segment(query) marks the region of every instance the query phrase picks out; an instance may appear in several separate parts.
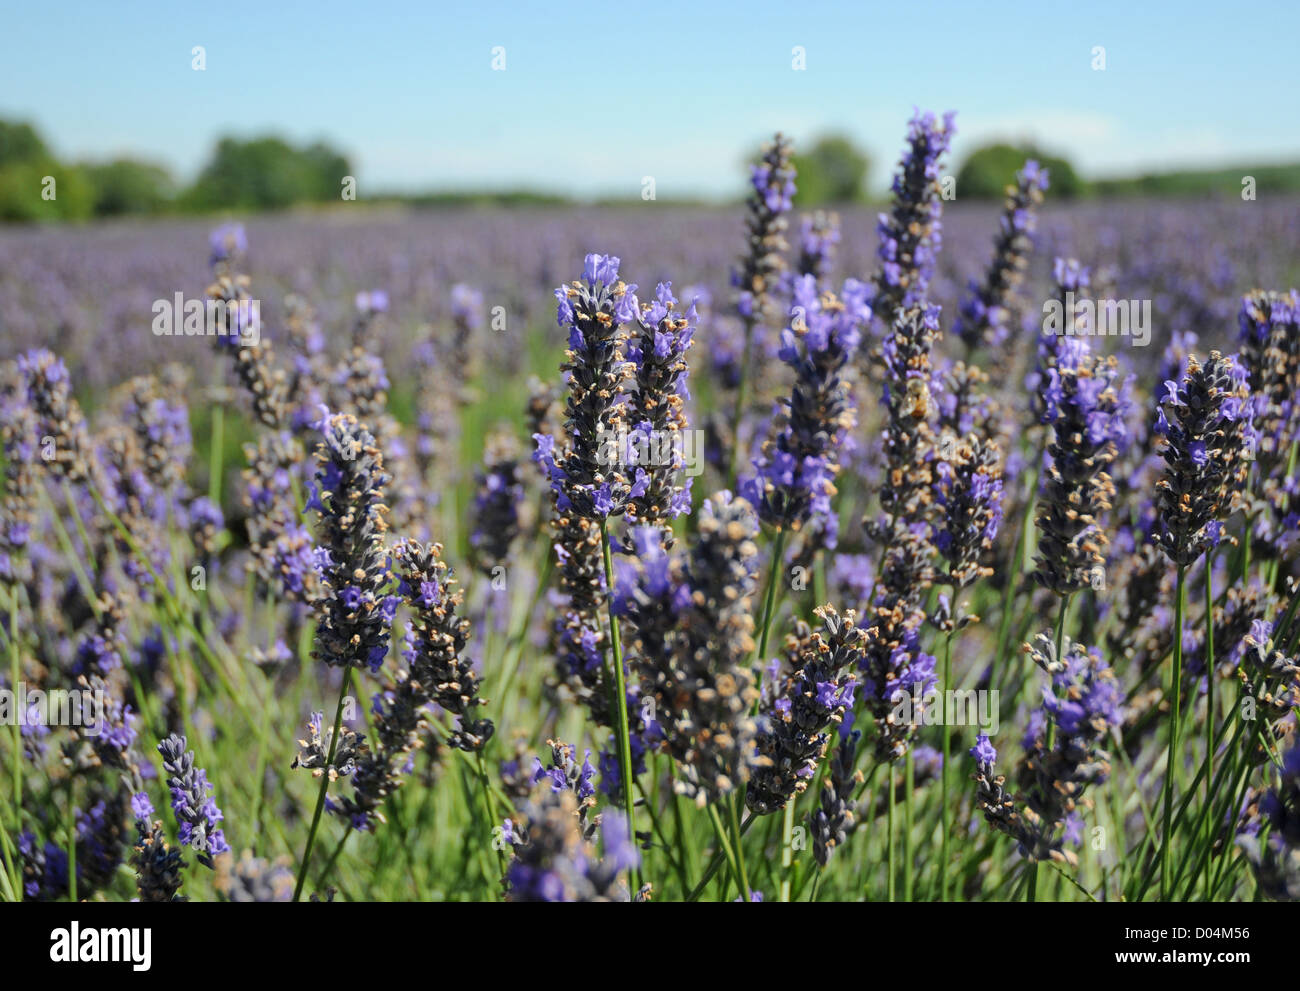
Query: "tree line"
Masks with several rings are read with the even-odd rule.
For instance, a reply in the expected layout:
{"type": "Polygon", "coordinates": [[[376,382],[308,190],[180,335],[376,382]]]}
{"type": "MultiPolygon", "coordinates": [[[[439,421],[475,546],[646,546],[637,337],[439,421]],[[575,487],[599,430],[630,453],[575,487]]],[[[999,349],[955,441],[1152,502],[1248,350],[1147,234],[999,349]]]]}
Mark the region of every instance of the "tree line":
{"type": "Polygon", "coordinates": [[[298,148],[275,136],[243,140],[230,137],[221,138],[194,182],[182,186],[163,165],[124,156],[105,162],[62,162],[53,154],[31,123],[0,121],[0,221],[82,220],[99,217],[236,210],[245,211],[276,210],[303,203],[339,200],[344,178],[352,173],[348,157],[320,141],[298,148]]]}
{"type": "MultiPolygon", "coordinates": [[[[184,186],[162,165],[124,156],[105,162],[60,162],[30,123],[0,121],[0,221],[23,222],[224,211],[257,212],[356,197],[349,157],[321,141],[298,147],[276,136],[219,139],[194,182],[184,186]]],[[[1091,181],[1080,178],[1068,160],[1026,144],[990,143],[970,151],[954,176],[957,200],[998,200],[1028,157],[1050,169],[1052,199],[1065,200],[1089,196],[1207,196],[1239,193],[1242,175],[1254,175],[1259,192],[1300,192],[1300,165],[1174,172],[1091,181]]],[[[795,152],[794,162],[798,172],[797,206],[803,207],[868,203],[872,158],[844,134],[825,134],[795,152]]],[[[571,200],[545,191],[518,189],[366,195],[370,202],[402,203],[414,207],[563,205],[571,200]]]]}

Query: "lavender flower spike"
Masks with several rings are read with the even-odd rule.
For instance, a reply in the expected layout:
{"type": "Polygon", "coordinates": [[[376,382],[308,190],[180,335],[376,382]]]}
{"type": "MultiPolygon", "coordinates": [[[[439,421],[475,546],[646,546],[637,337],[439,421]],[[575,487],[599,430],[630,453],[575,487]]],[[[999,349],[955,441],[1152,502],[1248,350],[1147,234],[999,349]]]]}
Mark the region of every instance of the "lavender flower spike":
{"type": "Polygon", "coordinates": [[[781,359],[794,369],[795,379],[779,431],[754,460],[755,475],[739,483],[740,494],[758,509],[761,520],[777,528],[798,530],[814,518],[822,524],[830,521],[835,477],[839,470],[839,451],[847,434],[857,422],[851,387],[853,373],[849,360],[857,349],[872,312],[869,286],[851,279],[845,282],[842,297],[818,292],[815,276],[807,275],[796,279],[790,326],[782,335],[781,359]]]}
{"type": "Polygon", "coordinates": [[[575,687],[597,723],[612,725],[611,696],[604,682],[604,642],[598,615],[607,595],[602,558],[601,530],[605,519],[625,513],[631,500],[645,496],[650,479],[642,468],[631,479],[620,460],[617,439],[626,429],[626,412],[622,400],[629,366],[625,359],[626,333],[622,326],[638,318],[640,308],[632,286],[618,279],[619,258],[589,253],[581,280],[556,289],[558,323],[569,330],[569,345],[563,370],[569,376],[563,435],[534,434],[537,447],[533,457],[549,477],[555,505],[553,525],[561,591],[567,598],[567,607],[553,630],[562,676],[575,687]]]}
{"type": "Polygon", "coordinates": [[[222,228],[212,234],[214,281],[206,290],[207,302],[205,317],[215,325],[207,329],[213,333],[212,342],[217,350],[231,355],[237,377],[250,396],[254,414],[263,425],[276,429],[287,423],[289,383],[284,369],[278,367],[270,341],[263,339],[260,318],[260,302],[251,296],[249,276],[238,272],[245,243],[242,228],[222,228]]]}
{"type": "Polygon", "coordinates": [[[1032,249],[1037,209],[1041,206],[1048,183],[1048,172],[1033,160],[1028,160],[1017,175],[1015,186],[1007,186],[1007,196],[996,239],[994,256],[982,283],[970,282],[968,297],[962,302],[954,330],[965,346],[968,354],[980,347],[1002,344],[1014,324],[1016,312],[1016,294],[1025,277],[1029,254],[1032,249]]]}
{"type": "Polygon", "coordinates": [[[893,205],[890,214],[880,214],[877,226],[881,269],[876,278],[876,313],[883,320],[893,322],[897,310],[917,305],[924,300],[941,244],[940,160],[947,151],[954,132],[954,114],[949,112],[938,122],[933,114],[916,111],[909,125],[907,144],[892,183],[893,205]]]}
{"type": "Polygon", "coordinates": [[[1032,717],[1024,742],[1025,756],[1018,774],[1019,791],[1026,805],[1026,816],[1037,828],[1037,844],[1029,853],[1038,860],[1048,856],[1074,863],[1074,855],[1064,847],[1080,840],[1085,789],[1105,783],[1110,773],[1109,756],[1103,746],[1123,719],[1123,699],[1116,675],[1103,660],[1099,651],[1064,638],[1062,653],[1058,658],[1052,638],[1040,633],[1029,650],[1031,658],[1049,676],[1050,684],[1043,689],[1041,710],[1032,717]],[[1056,728],[1051,736],[1045,730],[1049,723],[1056,728]]]}
{"type": "Polygon", "coordinates": [[[212,788],[203,769],[195,767],[195,757],[193,751],[187,749],[186,737],[173,734],[158,744],[171,794],[173,811],[179,824],[179,838],[182,845],[194,847],[198,861],[209,869],[213,868],[213,858],[229,850],[223,831],[218,824],[224,820],[224,816],[209,793],[212,788]]]}
{"type": "Polygon", "coordinates": [[[1224,518],[1236,508],[1257,444],[1245,367],[1237,361],[1213,350],[1204,365],[1193,355],[1188,357],[1186,372],[1181,382],[1166,381],[1164,397],[1158,407],[1154,432],[1164,438],[1162,452],[1167,467],[1163,478],[1157,484],[1156,502],[1160,525],[1153,539],[1178,567],[1187,567],[1206,550],[1219,544],[1224,518]]]}
{"type": "Polygon", "coordinates": [[[658,526],[671,536],[671,520],[690,511],[690,477],[682,484],[681,475],[686,466],[684,401],[690,398],[686,385],[688,370],[686,355],[693,342],[697,319],[694,302],[682,313],[669,283],[661,283],[656,286],[655,302],[643,305],[638,321],[638,331],[629,343],[628,356],[635,371],[635,383],[627,405],[630,422],[625,461],[642,467],[648,477],[642,493],[633,497],[627,513],[638,525],[658,526]]]}
{"type": "Polygon", "coordinates": [[[835,848],[846,841],[855,824],[854,796],[864,779],[862,772],[855,769],[857,746],[862,734],[860,730],[853,729],[853,711],[847,709],[839,730],[840,741],[830,761],[830,772],[822,788],[819,806],[811,817],[814,856],[823,868],[828,863],[835,848]]]}
{"type": "Polygon", "coordinates": [[[767,320],[773,292],[786,268],[784,254],[788,246],[783,236],[788,224],[786,216],[792,207],[796,189],[790,142],[778,133],[771,144],[765,148],[761,161],[752,167],[751,176],[752,191],[747,202],[747,250],[739,270],[732,274],[732,283],[739,291],[735,307],[746,328],[745,339],[747,343],[752,339],[753,329],[767,320]]]}
{"type": "Polygon", "coordinates": [[[842,615],[828,604],[815,610],[823,629],[814,632],[801,622],[789,644],[790,670],[764,701],[761,709],[762,727],[757,738],[757,762],[746,796],[747,807],[756,814],[768,814],[783,809],[789,800],[806,789],[828,745],[830,724],[840,722],[846,711],[852,707],[858,666],[862,663],[864,632],[855,625],[856,617],[851,609],[842,615]]]}
{"type": "Polygon", "coordinates": [[[799,275],[813,275],[820,286],[827,278],[832,265],[835,249],[841,241],[840,222],[838,214],[819,210],[810,216],[805,215],[802,220],[800,234],[800,252],[797,269],[799,275]]]}
{"type": "Polygon", "coordinates": [[[400,588],[413,613],[410,649],[404,654],[410,666],[409,678],[442,710],[457,717],[457,728],[448,738],[448,746],[471,753],[481,750],[494,731],[493,722],[474,718],[474,709],[487,703],[479,695],[479,680],[464,650],[469,634],[469,622],[456,614],[464,599],[453,575],[441,558],[442,545],[405,540],[393,547],[393,554],[400,576],[400,588]]]}
{"type": "Polygon", "coordinates": [[[513,546],[520,533],[520,505],[524,497],[524,486],[520,474],[520,455],[515,437],[507,431],[499,430],[490,435],[486,444],[483,469],[478,472],[473,508],[475,527],[469,539],[476,565],[487,575],[495,574],[497,568],[509,563],[513,546]]]}
{"type": "Polygon", "coordinates": [[[1103,588],[1105,553],[1109,540],[1101,519],[1115,497],[1115,487],[1108,470],[1126,439],[1129,380],[1121,379],[1115,358],[1095,356],[1082,339],[1061,337],[1043,392],[1046,421],[1053,427],[1040,488],[1040,505],[1036,521],[1040,536],[1035,580],[1061,597],[1088,586],[1103,588]]]}
{"type": "Polygon", "coordinates": [[[376,671],[387,653],[395,598],[383,594],[390,580],[384,538],[387,527],[383,494],[388,478],[384,471],[383,457],[369,431],[348,414],[332,414],[324,406],[317,427],[323,437],[316,454],[315,490],[308,507],[319,511],[322,552],[317,559],[323,583],[315,655],[331,666],[365,665],[376,671]]]}
{"type": "Polygon", "coordinates": [[[1244,296],[1238,319],[1241,350],[1237,360],[1249,370],[1251,391],[1260,396],[1261,409],[1259,419],[1261,462],[1284,462],[1287,445],[1300,425],[1300,349],[1296,346],[1300,337],[1300,292],[1294,289],[1287,293],[1256,290],[1244,296]]]}
{"type": "Polygon", "coordinates": [[[1060,657],[1050,636],[1041,633],[1026,649],[1036,663],[1049,677],[1041,707],[1033,713],[1024,740],[1025,755],[1018,771],[1019,797],[1005,791],[1005,779],[993,770],[998,755],[986,735],[981,733],[970,753],[976,762],[977,804],[989,825],[1017,840],[1022,855],[1032,860],[1050,860],[1075,866],[1078,857],[1066,846],[1080,843],[1085,789],[1105,782],[1110,774],[1109,756],[1102,746],[1122,721],[1122,696],[1116,677],[1097,651],[1065,639],[1060,657]]]}
{"type": "Polygon", "coordinates": [[[627,373],[624,351],[627,336],[622,326],[636,319],[639,311],[634,286],[619,280],[619,258],[591,253],[587,257],[582,280],[556,289],[558,323],[569,330],[567,358],[562,370],[568,374],[569,394],[565,410],[565,434],[562,440],[539,434],[535,458],[547,469],[560,513],[572,511],[585,520],[622,515],[631,499],[644,494],[649,481],[642,469],[631,479],[619,461],[615,439],[625,427],[625,413],[619,400],[627,373]]]}
{"type": "Polygon", "coordinates": [[[516,815],[505,821],[503,834],[514,850],[504,880],[507,900],[521,902],[629,901],[630,894],[621,876],[639,863],[640,853],[629,839],[627,825],[621,813],[611,809],[598,816],[590,814],[596,800],[591,780],[594,771],[588,759],[578,764],[572,746],[550,740],[552,757],[549,768],[537,761],[531,789],[516,815]],[[601,858],[596,849],[597,834],[605,847],[601,858]]]}
{"type": "Polygon", "coordinates": [[[631,667],[640,680],[642,714],[652,705],[662,745],[682,768],[674,789],[703,805],[749,780],[756,727],[751,712],[758,695],[747,662],[753,651],[753,601],[756,591],[757,548],[754,541],[758,523],[748,503],[723,490],[705,504],[700,515],[697,538],[689,553],[671,560],[664,550],[658,528],[638,528],[633,535],[641,567],[628,582],[620,579],[615,608],[628,619],[626,644],[631,667]]]}
{"type": "Polygon", "coordinates": [[[947,436],[948,445],[940,444],[940,453],[946,455],[935,467],[934,498],[937,512],[931,540],[948,565],[946,581],[955,587],[962,588],[992,574],[992,569],[982,564],[982,558],[991,548],[1002,519],[1003,484],[1000,451],[996,442],[983,439],[973,433],[959,441],[947,436]]]}

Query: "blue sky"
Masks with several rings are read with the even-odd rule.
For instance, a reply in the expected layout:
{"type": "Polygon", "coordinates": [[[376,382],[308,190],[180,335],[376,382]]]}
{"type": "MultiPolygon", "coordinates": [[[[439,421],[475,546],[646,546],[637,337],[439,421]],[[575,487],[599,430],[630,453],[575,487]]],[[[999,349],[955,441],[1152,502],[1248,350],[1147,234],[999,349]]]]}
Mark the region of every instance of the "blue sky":
{"type": "Polygon", "coordinates": [[[732,194],[740,186],[743,156],[778,128],[803,142],[827,130],[845,131],[873,152],[877,188],[886,182],[913,106],[958,111],[955,159],[983,139],[1032,137],[1092,176],[1193,165],[1235,165],[1300,159],[1295,100],[1300,91],[1300,64],[1291,54],[1300,17],[1294,4],[1096,3],[682,3],[592,4],[551,3],[124,3],[7,3],[0,35],[0,116],[32,120],[60,156],[98,158],[126,153],[161,161],[186,180],[197,171],[218,135],[279,132],[299,141],[323,137],[351,156],[360,190],[526,186],[589,195],[637,195],[643,176],[654,175],[659,196],[732,194]],[[206,71],[191,70],[191,48],[206,48],[206,71]],[[505,47],[506,71],[491,71],[493,46],[505,47]],[[1092,69],[1092,48],[1105,46],[1106,70],[1092,69]],[[806,51],[806,70],[791,69],[794,46],[806,51]]]}

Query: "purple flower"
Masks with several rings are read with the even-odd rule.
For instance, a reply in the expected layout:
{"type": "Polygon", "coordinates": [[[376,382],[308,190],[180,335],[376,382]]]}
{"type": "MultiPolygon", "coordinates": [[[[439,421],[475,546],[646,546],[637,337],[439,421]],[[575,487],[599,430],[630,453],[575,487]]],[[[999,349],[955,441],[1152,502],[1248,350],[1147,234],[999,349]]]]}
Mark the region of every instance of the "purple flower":
{"type": "Polygon", "coordinates": [[[760,705],[760,728],[756,743],[757,760],[746,795],[746,805],[755,814],[767,814],[783,809],[789,800],[805,790],[829,739],[828,726],[839,722],[852,704],[857,670],[864,658],[862,651],[864,632],[856,626],[856,615],[850,610],[841,615],[828,604],[815,610],[823,629],[814,631],[802,623],[797,631],[797,641],[790,654],[795,668],[770,689],[760,705]]]}
{"type": "Polygon", "coordinates": [[[219,226],[210,233],[209,240],[211,257],[210,262],[214,266],[221,262],[229,262],[246,253],[248,245],[243,224],[232,223],[219,226]]]}
{"type": "Polygon", "coordinates": [[[158,744],[172,799],[172,808],[179,826],[179,838],[182,845],[194,847],[198,861],[209,868],[213,868],[213,858],[229,850],[222,829],[217,825],[224,820],[223,814],[209,794],[212,788],[203,769],[195,767],[194,751],[188,751],[186,737],[173,734],[158,744]]]}
{"type": "Polygon", "coordinates": [[[880,215],[877,226],[881,270],[876,280],[876,313],[887,322],[892,322],[898,310],[918,305],[924,300],[941,244],[940,160],[947,150],[955,129],[953,112],[945,115],[940,123],[932,113],[916,110],[909,124],[907,144],[892,183],[893,205],[890,213],[880,215]]]}
{"type": "Polygon", "coordinates": [[[1204,364],[1194,355],[1188,355],[1184,377],[1179,382],[1167,381],[1156,429],[1163,441],[1161,453],[1166,465],[1164,476],[1157,482],[1156,501],[1158,528],[1152,538],[1178,566],[1186,568],[1206,550],[1218,544],[1222,534],[1222,521],[1237,505],[1257,444],[1249,393],[1239,361],[1213,351],[1204,364]]]}
{"type": "Polygon", "coordinates": [[[987,734],[981,732],[977,737],[976,745],[970,749],[969,753],[983,772],[987,773],[997,761],[998,755],[987,734]]]}
{"type": "Polygon", "coordinates": [[[854,280],[846,280],[839,298],[830,293],[819,294],[814,275],[796,278],[790,325],[783,334],[782,359],[794,370],[795,380],[789,399],[784,401],[783,427],[752,462],[756,474],[740,481],[741,492],[758,508],[761,520],[773,526],[798,530],[811,520],[825,525],[831,514],[831,502],[843,441],[857,421],[851,386],[854,374],[849,360],[856,351],[871,310],[869,287],[854,280]]]}
{"type": "Polygon", "coordinates": [[[971,281],[968,288],[969,294],[959,307],[955,331],[970,353],[980,346],[988,347],[1002,344],[1009,334],[1017,308],[1017,293],[1024,280],[1033,241],[1037,208],[1041,206],[1048,183],[1048,173],[1033,159],[1027,160],[1018,175],[1015,187],[1009,187],[1005,208],[1000,220],[993,258],[982,282],[971,281]]]}

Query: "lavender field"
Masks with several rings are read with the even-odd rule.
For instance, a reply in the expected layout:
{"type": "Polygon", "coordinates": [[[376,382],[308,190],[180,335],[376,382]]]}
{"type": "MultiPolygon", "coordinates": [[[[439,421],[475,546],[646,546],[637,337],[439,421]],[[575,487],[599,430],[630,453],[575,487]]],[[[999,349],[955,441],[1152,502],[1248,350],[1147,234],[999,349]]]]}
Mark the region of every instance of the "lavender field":
{"type": "Polygon", "coordinates": [[[743,208],[659,206],[317,212],[0,230],[0,657],[1,899],[20,900],[1280,901],[1300,899],[1300,652],[1296,468],[1300,403],[1300,198],[1055,201],[1050,172],[1026,161],[1003,206],[943,197],[950,128],[920,113],[907,126],[888,204],[829,212],[796,210],[789,143],[778,138],[755,164],[743,208]]]}

